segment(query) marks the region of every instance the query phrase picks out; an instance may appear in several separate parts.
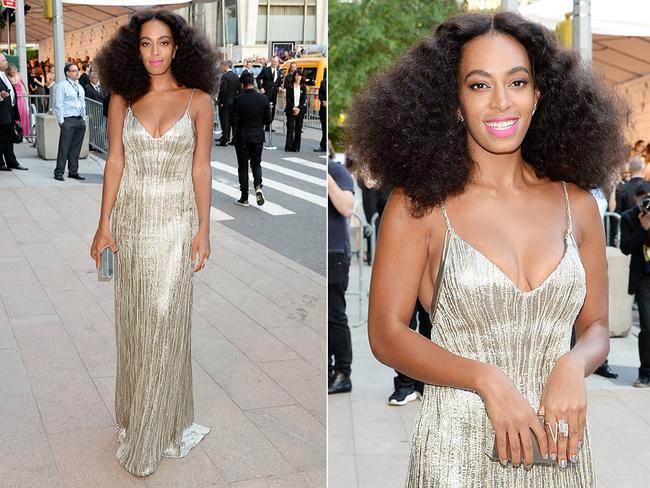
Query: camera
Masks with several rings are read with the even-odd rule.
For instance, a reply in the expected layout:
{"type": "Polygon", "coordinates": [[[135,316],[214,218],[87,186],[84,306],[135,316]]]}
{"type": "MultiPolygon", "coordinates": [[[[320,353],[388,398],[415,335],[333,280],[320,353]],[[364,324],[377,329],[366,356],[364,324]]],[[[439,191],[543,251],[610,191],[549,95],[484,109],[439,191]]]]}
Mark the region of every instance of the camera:
{"type": "Polygon", "coordinates": [[[641,210],[645,213],[649,213],[650,211],[650,196],[646,196],[641,200],[640,205],[641,210]]]}

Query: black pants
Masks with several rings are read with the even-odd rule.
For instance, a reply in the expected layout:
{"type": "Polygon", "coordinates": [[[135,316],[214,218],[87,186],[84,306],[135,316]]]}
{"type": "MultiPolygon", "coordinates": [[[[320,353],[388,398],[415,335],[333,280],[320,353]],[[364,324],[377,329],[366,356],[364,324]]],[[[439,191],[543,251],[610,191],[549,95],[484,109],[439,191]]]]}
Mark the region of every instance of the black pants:
{"type": "Polygon", "coordinates": [[[638,338],[638,344],[640,363],[639,372],[639,376],[650,377],[650,275],[644,274],[641,279],[635,296],[638,307],[640,331],[638,338]]]}
{"type": "Polygon", "coordinates": [[[219,120],[222,130],[222,134],[220,140],[226,142],[230,141],[230,136],[232,124],[232,105],[219,105],[219,120]]]}
{"type": "Polygon", "coordinates": [[[14,153],[13,144],[11,138],[11,134],[13,130],[13,124],[0,124],[0,167],[4,165],[10,168],[17,167],[19,164],[14,153]]]}
{"type": "Polygon", "coordinates": [[[328,253],[328,362],[329,376],[338,371],[349,375],[351,371],[352,355],[351,335],[346,312],[346,306],[345,293],[347,289],[349,280],[350,257],[342,253],[328,253]]]}
{"type": "Polygon", "coordinates": [[[263,143],[244,143],[235,145],[238,167],[238,175],[241,194],[247,198],[249,191],[248,168],[249,163],[253,174],[254,188],[262,187],[262,179],[261,158],[263,147],[263,143]]]}
{"type": "Polygon", "coordinates": [[[66,160],[68,164],[68,175],[74,175],[78,174],[78,160],[81,149],[86,127],[84,120],[80,118],[70,117],[66,117],[61,127],[58,149],[57,164],[53,174],[56,176],[63,176],[65,170],[66,160]]]}
{"type": "Polygon", "coordinates": [[[287,132],[285,146],[285,151],[293,151],[298,152],[300,149],[302,128],[304,115],[302,114],[295,116],[291,114],[287,114],[287,132]]]}
{"type": "Polygon", "coordinates": [[[275,116],[276,107],[277,101],[277,90],[272,97],[267,97],[269,101],[271,109],[271,124],[265,126],[265,130],[267,133],[270,129],[275,116]]]}
{"type": "MultiPolygon", "coordinates": [[[[409,324],[410,330],[418,330],[420,334],[429,339],[431,338],[432,325],[428,313],[418,299],[409,324]]],[[[423,388],[423,383],[412,378],[396,370],[397,375],[394,380],[395,389],[406,387],[407,388],[414,388],[421,392],[423,388]]]]}
{"type": "Polygon", "coordinates": [[[322,137],[320,143],[320,149],[325,151],[327,147],[327,109],[322,107],[319,111],[319,118],[321,126],[322,137]]]}

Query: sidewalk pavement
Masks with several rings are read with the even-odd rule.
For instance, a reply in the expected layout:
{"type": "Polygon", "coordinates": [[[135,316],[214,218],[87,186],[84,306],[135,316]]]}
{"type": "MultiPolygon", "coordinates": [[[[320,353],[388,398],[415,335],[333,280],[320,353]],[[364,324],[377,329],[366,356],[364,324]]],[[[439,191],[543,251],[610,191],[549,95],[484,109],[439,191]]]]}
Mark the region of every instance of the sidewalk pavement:
{"type": "Polygon", "coordinates": [[[192,344],[195,420],[213,430],[185,459],[163,459],[156,473],[141,479],[125,471],[115,460],[117,441],[114,411],[115,366],[116,362],[112,282],[99,282],[88,250],[97,224],[101,194],[101,163],[92,156],[80,163],[80,173],[88,178],[86,182],[52,180],[54,162],[37,159],[35,149],[23,144],[16,146],[17,158],[29,171],[0,172],[0,406],[0,488],[122,488],[133,487],[166,488],[324,488],[325,482],[326,439],[325,358],[325,293],[324,278],[216,222],[211,226],[212,253],[209,265],[194,277],[192,344]]]}
{"type": "MultiPolygon", "coordinates": [[[[367,323],[352,328],[353,355],[352,376],[353,389],[351,393],[332,395],[328,397],[328,488],[393,488],[403,486],[406,473],[411,432],[420,404],[419,400],[400,407],[386,405],[393,388],[393,370],[379,363],[371,353],[367,335],[367,323]]],[[[650,389],[636,389],[631,386],[637,375],[638,361],[637,336],[639,327],[633,326],[631,334],[624,338],[612,338],[609,364],[620,376],[614,381],[593,375],[587,379],[589,399],[588,414],[593,454],[599,488],[647,488],[650,484],[650,389]]],[[[357,296],[348,296],[348,317],[353,326],[359,322],[359,302],[357,296]]],[[[358,290],[359,264],[354,257],[350,273],[349,293],[358,290]]],[[[363,289],[367,291],[372,268],[363,265],[362,275],[363,289]]],[[[363,299],[362,308],[367,308],[367,299],[363,299]]],[[[367,316],[362,312],[362,321],[367,316]]]]}

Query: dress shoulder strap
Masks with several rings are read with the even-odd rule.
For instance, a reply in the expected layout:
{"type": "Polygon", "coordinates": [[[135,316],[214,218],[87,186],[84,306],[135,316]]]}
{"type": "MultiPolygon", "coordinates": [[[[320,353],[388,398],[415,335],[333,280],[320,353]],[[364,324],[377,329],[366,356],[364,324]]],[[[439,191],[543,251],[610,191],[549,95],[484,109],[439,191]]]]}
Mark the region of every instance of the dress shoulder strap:
{"type": "Polygon", "coordinates": [[[440,206],[441,211],[445,220],[446,226],[448,231],[452,232],[454,230],[453,229],[450,223],[446,209],[444,203],[441,203],[440,206]]]}
{"type": "Polygon", "coordinates": [[[189,110],[192,100],[194,94],[196,90],[196,88],[193,88],[192,92],[190,96],[186,110],[187,111],[189,110]]]}
{"type": "Polygon", "coordinates": [[[572,233],[572,220],[570,203],[568,195],[567,186],[565,181],[562,181],[562,184],[565,202],[566,209],[567,213],[568,227],[568,231],[572,233]]]}

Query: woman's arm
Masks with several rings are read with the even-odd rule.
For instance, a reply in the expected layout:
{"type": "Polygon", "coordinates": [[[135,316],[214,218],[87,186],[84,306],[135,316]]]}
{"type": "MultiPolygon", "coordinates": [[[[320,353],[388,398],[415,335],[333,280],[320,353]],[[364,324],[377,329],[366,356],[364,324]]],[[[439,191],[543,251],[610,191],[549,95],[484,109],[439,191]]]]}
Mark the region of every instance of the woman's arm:
{"type": "Polygon", "coordinates": [[[122,139],[123,126],[127,105],[121,95],[114,95],[109,105],[108,130],[108,152],[104,171],[101,212],[99,223],[99,227],[109,229],[111,213],[115,203],[123,171],[125,160],[122,139]]]}
{"type": "Polygon", "coordinates": [[[110,247],[114,253],[118,251],[110,230],[110,218],[116,199],[120,184],[125,162],[122,138],[123,126],[127,105],[121,95],[113,95],[109,106],[108,129],[108,152],[104,170],[101,207],[99,223],[91,247],[90,254],[95,260],[98,269],[101,264],[101,252],[106,247],[110,247]]]}
{"type": "Polygon", "coordinates": [[[569,430],[567,438],[559,434],[556,442],[550,442],[548,446],[552,456],[556,454],[558,463],[566,465],[569,461],[576,462],[580,449],[579,444],[583,441],[586,421],[587,395],[584,378],[592,373],[607,357],[609,350],[608,301],[604,227],[596,201],[590,193],[571,185],[570,197],[574,226],[573,234],[579,247],[580,254],[585,271],[586,287],[586,297],[575,323],[576,341],[575,346],[558,360],[546,381],[540,400],[540,414],[544,415],[546,422],[554,427],[560,419],[567,422],[569,430]]]}
{"type": "Polygon", "coordinates": [[[192,257],[194,261],[193,271],[197,272],[202,268],[203,262],[210,256],[210,245],[209,241],[211,197],[212,190],[211,165],[210,161],[212,144],[213,111],[210,96],[205,92],[197,91],[194,96],[196,102],[194,106],[196,112],[195,123],[196,144],[194,154],[192,168],[192,174],[199,224],[199,229],[192,245],[192,257]]]}

